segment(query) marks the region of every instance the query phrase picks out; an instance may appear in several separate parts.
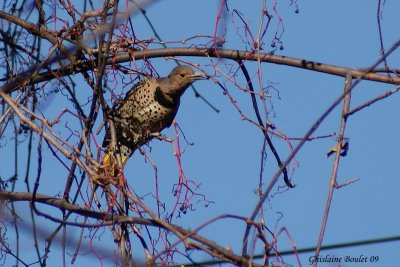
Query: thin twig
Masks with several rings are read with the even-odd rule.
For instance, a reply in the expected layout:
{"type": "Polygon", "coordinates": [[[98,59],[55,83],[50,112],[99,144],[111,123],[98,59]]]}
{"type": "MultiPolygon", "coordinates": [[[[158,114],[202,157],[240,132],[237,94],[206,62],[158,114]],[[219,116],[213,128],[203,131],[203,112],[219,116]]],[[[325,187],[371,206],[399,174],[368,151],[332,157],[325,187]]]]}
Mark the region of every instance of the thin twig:
{"type": "MultiPolygon", "coordinates": [[[[320,233],[318,239],[317,247],[315,252],[315,256],[319,256],[320,248],[321,247],[325,231],[329,213],[330,208],[332,202],[333,192],[337,184],[337,175],[343,144],[344,138],[344,134],[347,120],[346,116],[350,108],[350,104],[352,83],[352,76],[350,70],[349,73],[345,80],[344,87],[344,93],[345,95],[343,101],[343,106],[339,134],[336,146],[336,150],[330,182],[329,187],[327,199],[321,225],[320,233]]],[[[316,262],[312,265],[315,267],[318,266],[316,262]]]]}
{"type": "Polygon", "coordinates": [[[278,165],[282,170],[282,172],[284,176],[284,180],[287,186],[294,189],[294,185],[289,180],[286,166],[283,166],[283,165],[278,153],[275,148],[270,138],[266,129],[267,126],[264,126],[263,121],[260,114],[252,82],[249,74],[247,70],[242,61],[243,60],[238,60],[238,63],[246,79],[248,87],[250,91],[250,94],[253,106],[258,122],[263,133],[268,145],[276,160],[278,165]]]}
{"type": "Polygon", "coordinates": [[[363,104],[354,108],[355,109],[350,110],[346,115],[346,117],[353,115],[363,109],[375,103],[376,102],[386,98],[396,93],[400,90],[400,86],[398,87],[396,87],[396,88],[386,92],[372,99],[367,101],[363,104]]]}
{"type": "MultiPolygon", "coordinates": [[[[381,57],[362,75],[357,78],[357,79],[348,90],[348,92],[341,94],[331,105],[313,124],[307,132],[304,137],[302,141],[296,146],[292,152],[288,157],[283,164],[283,166],[287,166],[300,150],[316,130],[333,110],[339,105],[346,95],[346,94],[351,92],[368,74],[369,76],[369,71],[374,69],[380,64],[400,46],[400,40],[397,40],[391,47],[386,54],[381,57]]],[[[272,189],[277,182],[282,172],[282,169],[279,169],[274,175],[270,182],[253,211],[250,217],[250,221],[254,221],[258,214],[264,202],[269,195],[272,189]]],[[[248,225],[245,231],[243,239],[243,247],[242,252],[245,256],[247,249],[247,240],[252,226],[248,225]]],[[[353,70],[351,70],[353,75],[354,75],[353,70]]]]}

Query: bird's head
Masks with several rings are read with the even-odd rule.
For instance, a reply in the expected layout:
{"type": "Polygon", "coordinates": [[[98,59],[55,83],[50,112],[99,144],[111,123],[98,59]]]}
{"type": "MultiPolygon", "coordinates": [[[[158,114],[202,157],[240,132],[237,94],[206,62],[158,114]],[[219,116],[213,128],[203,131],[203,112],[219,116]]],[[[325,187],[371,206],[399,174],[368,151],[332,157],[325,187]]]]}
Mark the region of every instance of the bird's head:
{"type": "Polygon", "coordinates": [[[195,72],[191,67],[187,66],[179,66],[174,68],[167,78],[163,80],[165,86],[164,90],[164,93],[173,98],[180,97],[184,92],[194,81],[209,78],[203,74],[199,72],[195,72]]]}

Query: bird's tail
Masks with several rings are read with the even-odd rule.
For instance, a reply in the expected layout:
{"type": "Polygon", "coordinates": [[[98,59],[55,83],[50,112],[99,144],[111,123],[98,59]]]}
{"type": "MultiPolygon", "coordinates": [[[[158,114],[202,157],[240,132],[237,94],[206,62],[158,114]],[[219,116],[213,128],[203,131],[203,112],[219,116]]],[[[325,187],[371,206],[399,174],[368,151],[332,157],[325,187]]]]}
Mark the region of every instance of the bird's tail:
{"type": "MultiPolygon", "coordinates": [[[[115,156],[112,152],[108,151],[104,156],[102,162],[104,173],[107,175],[114,177],[118,174],[118,169],[119,169],[116,157],[115,156]]],[[[121,154],[121,160],[122,168],[125,166],[129,158],[129,156],[126,156],[121,154]]]]}

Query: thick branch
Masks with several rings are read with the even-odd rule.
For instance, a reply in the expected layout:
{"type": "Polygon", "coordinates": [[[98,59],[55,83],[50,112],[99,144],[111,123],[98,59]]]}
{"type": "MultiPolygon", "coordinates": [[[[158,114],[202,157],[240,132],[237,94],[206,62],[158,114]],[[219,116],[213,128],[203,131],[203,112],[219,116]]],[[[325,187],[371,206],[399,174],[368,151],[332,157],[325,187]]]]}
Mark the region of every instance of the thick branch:
{"type": "MultiPolygon", "coordinates": [[[[68,202],[64,199],[57,198],[41,194],[35,194],[34,197],[32,193],[24,192],[8,192],[0,191],[0,200],[9,202],[26,201],[33,201],[52,206],[59,209],[67,210],[82,216],[88,217],[102,221],[101,225],[106,226],[106,225],[122,223],[134,223],[164,228],[162,225],[151,219],[127,216],[102,212],[97,212],[82,208],[77,205],[68,202]]],[[[232,251],[225,249],[214,242],[199,235],[195,232],[178,227],[180,226],[169,224],[182,234],[185,238],[194,240],[204,245],[210,250],[214,252],[214,255],[218,255],[222,258],[239,265],[245,265],[249,264],[248,260],[243,257],[235,255],[232,251]]],[[[71,224],[82,227],[97,227],[100,225],[87,225],[76,223],[71,224]]],[[[190,242],[190,245],[196,247],[196,243],[190,242]]],[[[253,263],[252,266],[260,266],[253,263]]]]}
{"type": "Polygon", "coordinates": [[[68,49],[60,43],[57,37],[57,33],[53,31],[51,31],[47,28],[27,21],[2,11],[0,11],[0,18],[3,19],[7,20],[8,22],[13,23],[23,28],[30,33],[34,35],[38,36],[47,40],[54,46],[58,44],[60,45],[61,52],[67,57],[68,57],[71,62],[75,62],[75,57],[73,53],[68,49]]]}
{"type": "MultiPolygon", "coordinates": [[[[266,53],[255,53],[246,51],[217,48],[164,48],[162,49],[156,49],[120,54],[114,57],[110,57],[106,63],[108,65],[127,62],[134,60],[141,60],[151,58],[165,57],[184,56],[211,57],[222,58],[234,60],[243,60],[258,61],[282,65],[310,70],[337,76],[346,77],[346,73],[350,70],[348,67],[343,67],[326,64],[308,60],[284,56],[279,56],[266,53]]],[[[56,78],[94,69],[96,65],[96,60],[91,60],[83,62],[39,74],[24,80],[25,81],[29,80],[28,85],[36,84],[56,78]]],[[[352,69],[353,79],[361,79],[392,84],[400,84],[400,77],[390,77],[386,74],[382,75],[372,72],[375,70],[356,69],[352,69]]],[[[7,93],[16,90],[21,84],[21,77],[26,77],[26,73],[22,73],[16,79],[4,86],[0,87],[0,90],[7,93]]]]}

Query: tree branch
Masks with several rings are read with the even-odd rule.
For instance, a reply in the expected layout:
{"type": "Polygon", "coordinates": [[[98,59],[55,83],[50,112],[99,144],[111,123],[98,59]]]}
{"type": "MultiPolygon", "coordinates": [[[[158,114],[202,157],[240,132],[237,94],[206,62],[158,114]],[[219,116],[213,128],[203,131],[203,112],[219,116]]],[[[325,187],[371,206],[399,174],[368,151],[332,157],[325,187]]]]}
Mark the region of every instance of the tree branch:
{"type": "MultiPolygon", "coordinates": [[[[279,56],[266,53],[255,53],[241,50],[237,50],[218,48],[186,48],[177,47],[171,48],[154,49],[142,51],[136,51],[129,53],[123,53],[107,59],[106,64],[111,65],[128,62],[132,60],[140,60],[152,58],[183,56],[209,57],[222,58],[234,60],[243,60],[258,61],[309,70],[337,76],[345,77],[350,69],[347,67],[336,66],[308,60],[284,56],[279,56]]],[[[93,70],[96,66],[96,60],[90,60],[81,62],[38,74],[30,78],[29,71],[19,74],[16,78],[0,88],[1,91],[8,93],[18,89],[22,83],[26,83],[26,85],[30,85],[85,71],[93,70]]],[[[352,69],[353,79],[361,79],[391,84],[400,84],[400,78],[373,73],[374,69],[367,69],[352,69]]],[[[400,71],[394,70],[395,74],[400,71]]]]}
{"type": "Polygon", "coordinates": [[[13,23],[23,28],[30,33],[34,35],[38,36],[47,40],[54,46],[58,44],[60,48],[62,53],[73,63],[74,63],[76,59],[74,53],[71,53],[70,49],[67,48],[60,43],[57,37],[57,32],[51,31],[47,28],[43,26],[38,26],[38,25],[19,18],[20,17],[17,17],[2,11],[0,11],[0,18],[3,19],[7,20],[8,22],[13,23]]]}
{"type": "MultiPolygon", "coordinates": [[[[63,199],[53,197],[41,194],[35,194],[34,197],[32,193],[24,192],[10,192],[0,191],[0,200],[12,202],[23,201],[34,201],[38,203],[45,204],[63,210],[67,210],[82,216],[88,217],[102,221],[98,224],[85,224],[73,222],[62,222],[65,224],[82,227],[96,227],[103,226],[126,223],[133,223],[164,228],[164,226],[159,224],[155,220],[137,217],[126,216],[122,215],[94,211],[79,207],[78,205],[72,204],[63,199]]],[[[236,255],[231,251],[220,246],[216,243],[199,235],[193,231],[187,230],[176,225],[167,223],[181,234],[184,238],[191,239],[203,245],[201,250],[212,251],[214,256],[218,256],[237,265],[254,266],[261,266],[250,262],[244,257],[236,255]]],[[[194,242],[190,242],[190,247],[200,249],[199,245],[194,242]]]]}

